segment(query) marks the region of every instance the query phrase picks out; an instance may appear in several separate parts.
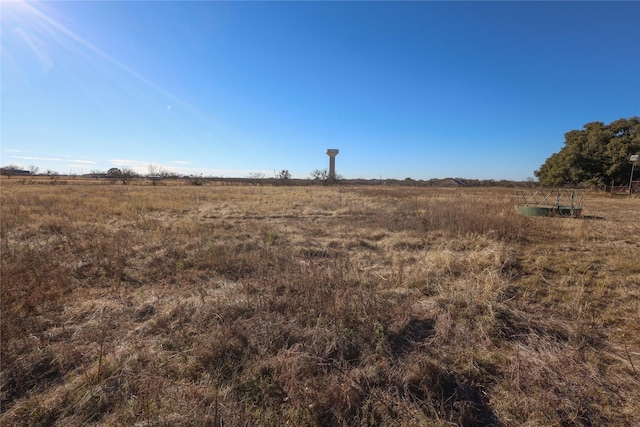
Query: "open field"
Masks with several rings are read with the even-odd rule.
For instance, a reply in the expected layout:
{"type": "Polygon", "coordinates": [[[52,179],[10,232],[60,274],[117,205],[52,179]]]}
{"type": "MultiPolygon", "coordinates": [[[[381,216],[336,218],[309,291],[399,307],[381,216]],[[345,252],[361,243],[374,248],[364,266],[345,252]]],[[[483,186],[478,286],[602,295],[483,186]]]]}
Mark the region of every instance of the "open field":
{"type": "Polygon", "coordinates": [[[514,214],[511,188],[312,187],[151,185],[101,185],[86,180],[51,186],[3,179],[1,183],[1,425],[274,426],[486,426],[640,426],[640,199],[587,193],[584,214],[598,219],[528,218],[514,214]]]}

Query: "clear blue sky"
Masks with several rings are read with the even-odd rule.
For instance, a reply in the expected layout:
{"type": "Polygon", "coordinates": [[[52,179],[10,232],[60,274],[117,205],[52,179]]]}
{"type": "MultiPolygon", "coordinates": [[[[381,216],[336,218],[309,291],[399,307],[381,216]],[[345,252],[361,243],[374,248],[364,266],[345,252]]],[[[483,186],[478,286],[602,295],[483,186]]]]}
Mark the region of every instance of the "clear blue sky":
{"type": "Polygon", "coordinates": [[[336,171],[347,178],[428,178],[527,179],[553,153],[562,148],[566,132],[593,121],[606,122],[640,115],[640,2],[363,2],[59,1],[23,2],[1,1],[1,163],[74,174],[125,166],[146,174],[149,163],[180,174],[239,177],[288,169],[295,178],[307,178],[312,170],[328,167],[327,148],[339,148],[336,171]]]}

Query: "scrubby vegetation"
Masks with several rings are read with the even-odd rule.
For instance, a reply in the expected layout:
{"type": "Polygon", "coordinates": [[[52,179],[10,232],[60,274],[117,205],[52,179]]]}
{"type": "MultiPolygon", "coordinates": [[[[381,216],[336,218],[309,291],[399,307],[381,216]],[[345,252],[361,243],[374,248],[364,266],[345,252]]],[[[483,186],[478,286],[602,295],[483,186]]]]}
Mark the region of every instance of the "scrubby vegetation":
{"type": "Polygon", "coordinates": [[[602,219],[530,218],[514,215],[510,190],[461,188],[204,186],[101,185],[79,180],[70,185],[21,185],[15,180],[1,182],[2,371],[1,380],[1,425],[277,426],[456,425],[473,426],[638,425],[640,421],[640,263],[640,200],[588,194],[584,213],[602,219]]]}

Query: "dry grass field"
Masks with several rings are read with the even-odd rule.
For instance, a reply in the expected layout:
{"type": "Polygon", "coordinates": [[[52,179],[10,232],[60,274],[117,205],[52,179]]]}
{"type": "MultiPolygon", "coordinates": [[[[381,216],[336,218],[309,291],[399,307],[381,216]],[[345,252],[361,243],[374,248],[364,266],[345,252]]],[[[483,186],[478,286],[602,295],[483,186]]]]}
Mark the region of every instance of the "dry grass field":
{"type": "Polygon", "coordinates": [[[511,189],[313,186],[305,187],[115,184],[76,180],[49,185],[47,180],[27,182],[15,178],[1,181],[1,426],[28,426],[255,426],[640,426],[640,199],[586,193],[584,214],[594,218],[529,218],[514,214],[511,189]]]}

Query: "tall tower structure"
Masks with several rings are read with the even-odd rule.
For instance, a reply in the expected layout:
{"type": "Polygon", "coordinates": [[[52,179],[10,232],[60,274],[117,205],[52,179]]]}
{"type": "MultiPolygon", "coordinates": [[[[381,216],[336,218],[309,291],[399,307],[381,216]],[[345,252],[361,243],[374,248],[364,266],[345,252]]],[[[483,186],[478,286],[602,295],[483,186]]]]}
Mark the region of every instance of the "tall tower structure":
{"type": "Polygon", "coordinates": [[[326,153],[329,157],[329,178],[332,180],[336,179],[335,178],[335,157],[338,155],[339,151],[338,149],[328,149],[327,148],[326,153]]]}

